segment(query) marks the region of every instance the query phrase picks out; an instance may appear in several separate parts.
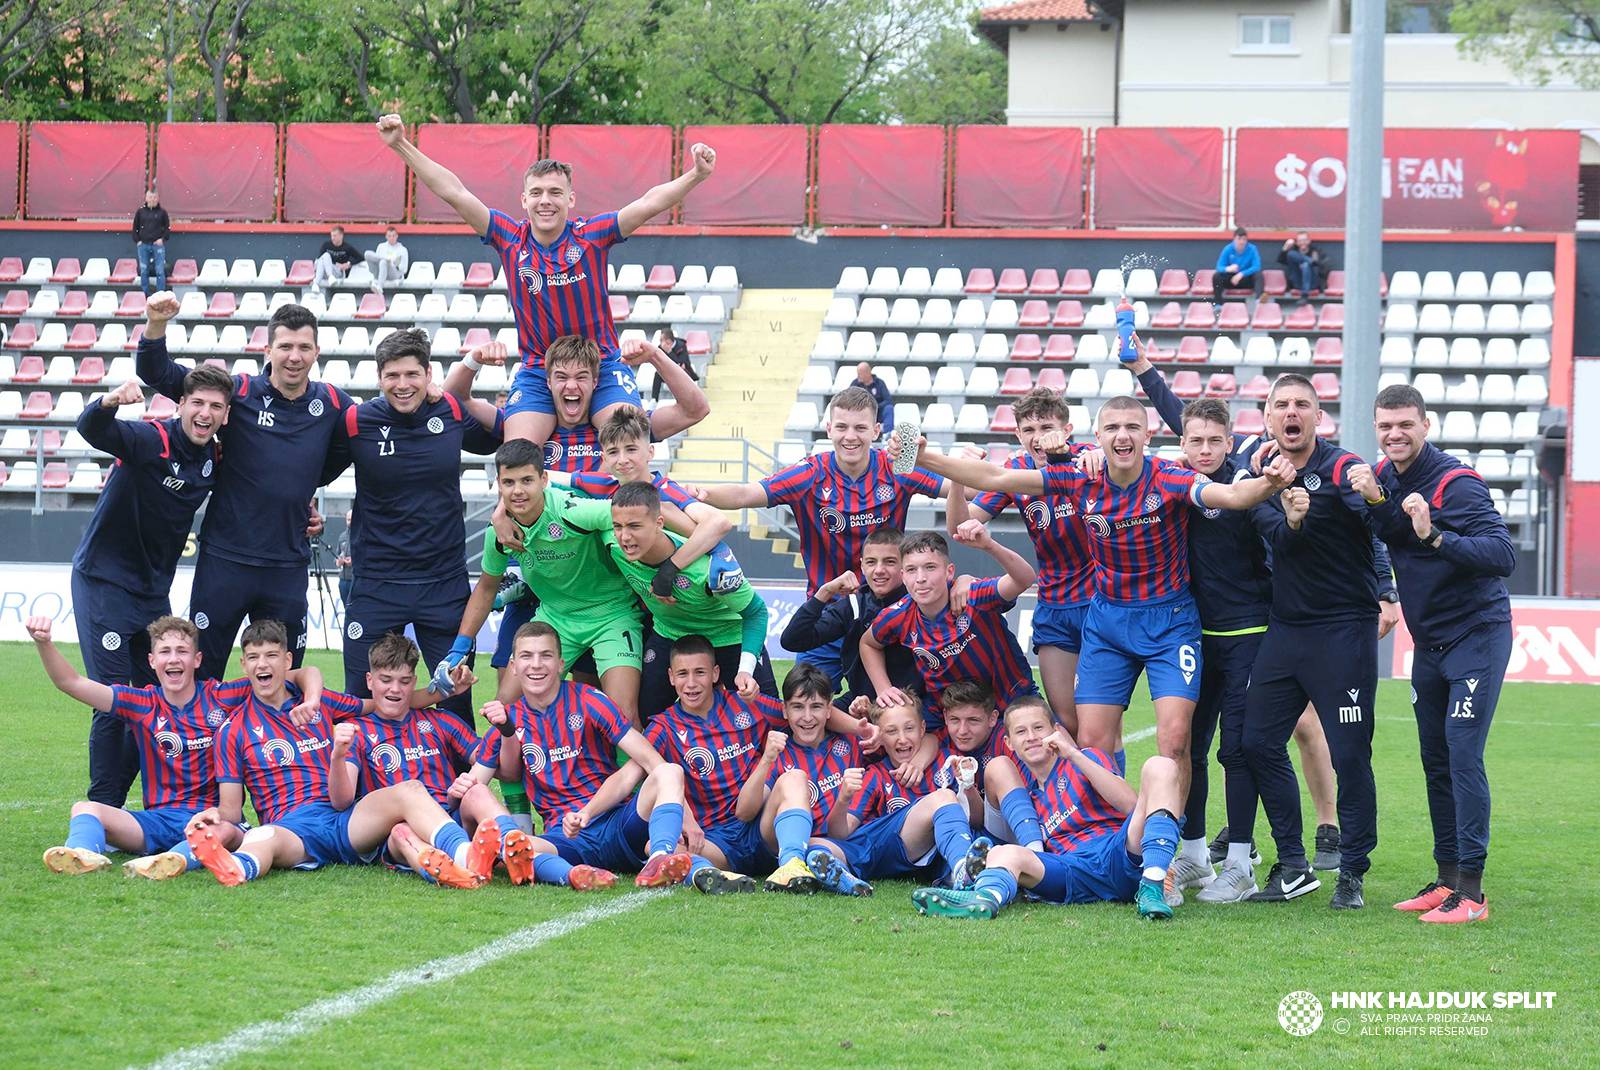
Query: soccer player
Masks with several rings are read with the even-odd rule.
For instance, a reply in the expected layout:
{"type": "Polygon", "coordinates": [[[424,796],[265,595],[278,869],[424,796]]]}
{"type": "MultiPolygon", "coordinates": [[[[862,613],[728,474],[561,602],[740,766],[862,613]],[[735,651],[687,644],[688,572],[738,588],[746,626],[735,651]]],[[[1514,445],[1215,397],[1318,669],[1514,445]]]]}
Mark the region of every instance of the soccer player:
{"type": "MultiPolygon", "coordinates": [[[[461,401],[447,394],[430,401],[430,344],[426,331],[402,328],[386,336],[375,349],[380,398],[344,409],[343,424],[331,443],[322,482],[328,482],[353,463],[357,485],[350,540],[355,580],[347,606],[343,649],[346,693],[368,698],[368,651],[381,637],[412,627],[426,664],[435,665],[448,655],[469,595],[461,518],[464,507],[459,480],[461,453],[492,454],[500,443],[500,416],[491,404],[480,400],[461,401]]],[[[470,693],[443,702],[464,724],[471,725],[470,693]]]]}
{"type": "Polygon", "coordinates": [[[976,758],[975,784],[983,798],[983,809],[972,813],[973,826],[985,829],[991,837],[1000,841],[1027,844],[1036,842],[1042,847],[1043,837],[1033,813],[1032,804],[1013,764],[996,766],[994,783],[985,777],[995,757],[1014,758],[991,689],[985,684],[975,681],[957,680],[944,689],[940,697],[944,721],[940,734],[955,755],[976,758]]]}
{"type": "MultiPolygon", "coordinates": [[[[963,489],[950,495],[946,510],[947,531],[952,537],[970,515],[986,521],[1015,506],[1035,547],[1038,570],[1038,601],[1032,618],[1033,644],[1046,697],[1069,733],[1077,731],[1074,682],[1081,645],[1083,622],[1094,592],[1094,563],[1087,529],[1069,497],[1047,495],[1037,496],[987,492],[968,503],[963,489]]],[[[1060,393],[1038,387],[1020,398],[1015,405],[1016,437],[1022,448],[1007,461],[1007,468],[1039,469],[1049,461],[1038,445],[1045,434],[1071,435],[1068,403],[1060,393]]]]}
{"type": "MultiPolygon", "coordinates": [[[[171,612],[169,591],[196,512],[219,478],[220,453],[215,437],[228,419],[232,381],[218,369],[204,366],[184,374],[178,415],[161,421],[117,420],[119,407],[144,402],[138,382],[132,380],[87,403],[76,424],[88,444],[117,458],[72,561],[71,593],[85,675],[99,683],[144,686],[156,682],[150,672],[147,624],[171,612]]],[[[131,728],[107,708],[96,708],[90,728],[88,800],[113,809],[121,808],[139,768],[140,749],[131,728]]],[[[147,323],[166,324],[159,306],[147,323]]]]}
{"type": "MultiPolygon", "coordinates": [[[[230,712],[219,700],[215,683],[197,686],[195,676],[200,661],[197,632],[188,620],[164,614],[147,626],[148,666],[159,682],[143,688],[103,684],[77,673],[52,643],[52,620],[46,616],[29,617],[25,625],[51,683],[64,694],[118,719],[133,731],[143,771],[143,810],[129,810],[86,799],[72,805],[67,840],[44,853],[44,865],[55,873],[80,874],[108,868],[107,846],[141,856],[123,864],[127,874],[159,880],[174,877],[193,867],[184,842],[184,827],[195,814],[217,803],[217,788],[212,766],[213,733],[230,712]]],[[[243,833],[237,825],[218,829],[222,842],[236,847],[243,833]]]]}
{"type": "Polygon", "coordinates": [[[418,871],[437,884],[460,888],[477,888],[484,880],[466,868],[470,842],[464,830],[448,816],[420,782],[413,780],[375,791],[340,808],[330,797],[331,766],[345,763],[356,730],[349,724],[334,725],[320,710],[325,702],[330,713],[360,714],[363,700],[320,688],[320,672],[303,689],[288,680],[291,659],[286,629],[278,621],[252,621],[241,635],[242,663],[249,687],[236,712],[216,731],[213,749],[219,798],[217,805],[192,817],[186,839],[195,856],[224,886],[236,886],[263,876],[273,868],[314,869],[326,864],[368,864],[374,860],[397,824],[404,822],[430,845],[417,858],[418,871]],[[248,831],[235,851],[218,831],[242,820],[245,790],[264,824],[248,831]]]}
{"type": "MultiPolygon", "coordinates": [[[[321,532],[322,519],[309,504],[320,482],[330,442],[342,429],[343,413],[352,403],[346,392],[309,378],[319,356],[316,318],[301,305],[288,304],[274,311],[268,324],[267,364],[259,375],[233,375],[229,419],[219,438],[226,461],[203,519],[190,602],[190,616],[201,633],[202,678],[221,678],[242,620],[277,620],[289,628],[292,663],[298,668],[305,649],[310,538],[321,532]]],[[[179,400],[188,370],[170,359],[165,338],[167,323],[179,307],[172,293],[153,296],[147,306],[148,324],[137,351],[136,368],[140,379],[160,393],[179,400]]]]}
{"type": "MultiPolygon", "coordinates": [[[[825,582],[857,566],[868,534],[884,526],[904,531],[912,498],[919,494],[937,498],[949,495],[949,483],[923,469],[900,475],[893,471],[891,455],[873,446],[882,432],[872,394],[854,385],[836,395],[830,403],[827,430],[832,447],[753,483],[710,485],[702,490],[705,502],[722,509],[764,508],[785,505],[791,509],[800,537],[800,550],[807,576],[807,596],[814,594],[825,582]]],[[[840,678],[841,647],[831,643],[798,654],[798,662],[821,665],[835,682],[840,678]]]]}
{"type": "Polygon", "coordinates": [[[1482,756],[1512,647],[1511,611],[1504,581],[1516,566],[1515,547],[1481,477],[1471,468],[1427,442],[1430,425],[1422,395],[1410,385],[1395,385],[1378,392],[1375,409],[1376,432],[1384,456],[1371,480],[1362,472],[1353,487],[1366,499],[1381,498],[1371,509],[1379,534],[1388,542],[1415,646],[1411,676],[1438,875],[1414,897],[1395,905],[1433,923],[1467,923],[1488,920],[1488,905],[1481,886],[1489,839],[1490,791],[1482,756]]]}
{"type": "Polygon", "coordinates": [[[673,568],[666,598],[656,592],[661,574],[670,568],[672,555],[684,542],[666,532],[660,492],[648,482],[628,482],[617,488],[610,501],[612,525],[604,540],[619,572],[653,618],[652,634],[644,646],[639,712],[646,723],[675,701],[668,668],[675,642],[689,635],[703,635],[712,643],[719,671],[732,681],[741,698],[749,699],[758,694],[777,695],[777,686],[765,647],[768,619],[766,604],[741,574],[739,586],[725,592],[714,589],[710,574],[710,558],[700,557],[680,572],[673,568]]]}
{"type": "Polygon", "coordinates": [[[683,768],[664,759],[606,695],[584,684],[566,681],[560,635],[551,625],[537,619],[518,630],[514,667],[523,694],[509,708],[495,700],[483,706],[484,717],[499,731],[498,772],[503,779],[520,778],[544,826],[543,837],[567,864],[637,872],[636,886],[657,887],[678,883],[690,872],[690,855],[677,849],[686,833],[691,846],[701,839],[700,827],[685,813],[683,768]],[[618,749],[632,760],[618,766],[618,749]]]}
{"type": "Polygon", "coordinates": [[[425,156],[406,137],[401,117],[389,113],[378,120],[378,132],[425,186],[451,206],[499,257],[507,281],[522,362],[509,396],[505,436],[544,443],[556,425],[556,408],[543,361],[547,349],[561,335],[581,335],[597,343],[603,355],[590,418],[598,428],[621,406],[642,407],[634,375],[618,355],[617,333],[610,310],[607,277],[609,248],[625,240],[650,219],[675,207],[715,170],[716,153],[699,142],[688,149],[694,166],[671,182],[656,185],[622,209],[589,217],[570,218],[575,202],[572,167],[556,160],[539,160],[524,172],[521,206],[527,218],[520,222],[506,214],[488,209],[452,172],[425,156]]]}
{"type": "Polygon", "coordinates": [[[925,716],[932,728],[942,723],[940,692],[955,680],[979,680],[1007,702],[1035,690],[1031,669],[1005,619],[1005,614],[1037,577],[1030,563],[994,539],[982,521],[970,520],[957,530],[957,540],[991,555],[1005,574],[974,582],[964,612],[953,613],[950,598],[955,571],[945,538],[934,531],[910,535],[901,546],[902,576],[907,589],[906,596],[880,612],[860,638],[859,654],[881,705],[900,704],[906,699],[889,678],[883,650],[894,644],[911,650],[922,678],[925,716]]]}
{"type": "MultiPolygon", "coordinates": [[[[792,615],[779,640],[783,648],[800,654],[836,642],[841,646],[841,673],[847,690],[834,703],[847,710],[858,695],[876,699],[876,692],[859,655],[860,638],[881,611],[906,596],[900,568],[900,547],[905,535],[895,527],[879,528],[866,537],[858,570],[848,570],[822,584],[792,615]]],[[[920,685],[921,677],[911,651],[896,644],[885,649],[886,674],[893,686],[902,690],[920,685]]]]}
{"type": "MultiPolygon", "coordinates": [[[[1190,724],[1199,686],[1200,623],[1189,588],[1187,533],[1190,508],[1247,509],[1287,485],[1287,463],[1274,457],[1262,477],[1222,486],[1189,469],[1144,456],[1150,430],[1143,405],[1131,396],[1105,400],[1097,414],[1097,443],[1106,458],[1103,472],[1095,478],[1070,465],[1053,463],[1042,469],[1009,469],[971,459],[923,453],[923,464],[965,486],[1015,494],[1057,493],[1068,497],[1090,531],[1096,563],[1096,595],[1086,618],[1075,696],[1083,745],[1112,751],[1121,737],[1122,717],[1141,669],[1146,674],[1156,711],[1158,749],[1176,764],[1186,791],[1190,724]]],[[[1049,434],[1036,445],[1053,458],[1066,450],[1065,435],[1049,434]]]]}
{"type": "Polygon", "coordinates": [[[1156,754],[1144,763],[1137,792],[1115,772],[1111,754],[1096,748],[1082,749],[1059,727],[1042,699],[1031,697],[1012,704],[1006,711],[1007,735],[1048,840],[1046,851],[1011,845],[984,847],[977,841],[965,869],[976,877],[971,889],[920,888],[912,894],[918,912],[938,916],[992,919],[1024,889],[1043,901],[1065,904],[1097,901],[1134,902],[1140,917],[1155,920],[1169,919],[1173,913],[1162,888],[1177,845],[1179,830],[1175,812],[1181,806],[1183,791],[1176,762],[1156,754]]]}

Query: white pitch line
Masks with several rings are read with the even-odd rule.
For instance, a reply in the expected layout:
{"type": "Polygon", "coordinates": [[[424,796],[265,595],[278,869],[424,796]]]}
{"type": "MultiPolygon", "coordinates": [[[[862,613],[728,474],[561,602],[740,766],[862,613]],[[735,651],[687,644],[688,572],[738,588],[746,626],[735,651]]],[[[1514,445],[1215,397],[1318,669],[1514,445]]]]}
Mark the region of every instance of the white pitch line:
{"type": "Polygon", "coordinates": [[[1157,730],[1155,726],[1150,726],[1125,735],[1123,738],[1124,749],[1127,745],[1147,739],[1155,735],[1157,730]]]}
{"type": "Polygon", "coordinates": [[[29,810],[66,805],[75,800],[64,798],[59,799],[6,800],[0,802],[0,811],[10,811],[29,810]]]}
{"type": "Polygon", "coordinates": [[[214,1042],[181,1049],[149,1065],[152,1070],[190,1070],[219,1066],[248,1053],[269,1049],[332,1023],[354,1017],[372,1007],[411,990],[466,975],[503,958],[529,950],[598,921],[633,911],[665,893],[637,892],[520,930],[470,951],[401,970],[368,985],[316,1001],[280,1018],[250,1025],[214,1042]]]}

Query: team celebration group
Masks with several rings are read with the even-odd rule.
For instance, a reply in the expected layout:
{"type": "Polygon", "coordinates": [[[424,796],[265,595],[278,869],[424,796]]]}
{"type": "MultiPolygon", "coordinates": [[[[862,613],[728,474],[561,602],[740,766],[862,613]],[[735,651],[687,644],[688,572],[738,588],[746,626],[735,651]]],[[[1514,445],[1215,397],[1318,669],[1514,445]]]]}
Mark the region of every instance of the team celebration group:
{"type": "Polygon", "coordinates": [[[1049,903],[1132,902],[1141,918],[1170,919],[1189,891],[1203,903],[1291,902],[1337,871],[1332,908],[1358,909],[1379,823],[1372,757],[1379,638],[1404,616],[1416,646],[1411,678],[1437,870],[1400,908],[1440,924],[1483,921],[1490,799],[1482,754],[1510,651],[1512,541],[1477,473],[1429,443],[1424,399],[1408,385],[1383,389],[1373,413],[1383,458],[1374,466],[1318,437],[1319,402],[1305,377],[1281,374],[1266,403],[1264,436],[1233,435],[1225,402],[1178,400],[1140,352],[1131,369],[1162,419],[1181,434],[1181,464],[1149,457],[1145,402],[1122,396],[1101,404],[1091,442],[1073,442],[1066,398],[1037,388],[1015,404],[1019,449],[1002,468],[972,450],[944,455],[901,426],[884,441],[873,394],[854,386],[833,397],[825,419],[831,447],[755,483],[686,488],[650,470],[653,446],[706,416],[706,398],[686,371],[648,341],[619,342],[606,291],[608,250],[714,174],[715,152],[695,144],[690,169],[617,211],[576,218],[571,168],[545,159],[525,172],[520,220],[487,208],[449,171],[420,153],[391,114],[377,133],[491,248],[504,267],[519,349],[482,345],[433,382],[427,333],[398,329],[375,347],[380,397],[361,403],[316,378],[317,321],[299,304],[275,311],[260,375],[174,362],[164,339],[177,299],[153,296],[136,360],[142,383],[179,403],[170,420],[117,419],[145,395],[130,381],[84,407],[80,432],[117,461],[74,559],[72,597],[84,673],[53,647],[51,618],[28,620],[45,672],[60,691],[93,708],[88,799],[73,806],[65,842],[44,852],[48,869],[71,875],[109,869],[114,848],[131,876],[166,880],[201,867],[231,887],[278,869],[381,862],[447,888],[475,889],[495,878],[596,889],[629,872],[643,888],[685,883],[706,894],[776,891],[868,895],[879,878],[916,878],[915,908],[929,915],[991,919],[1020,895],[1049,903]],[[342,691],[303,661],[316,489],[355,468],[342,691]],[[778,688],[765,648],[769,612],[726,544],[727,510],[782,507],[799,533],[808,594],[781,637],[799,659],[778,688]],[[474,587],[465,567],[461,452],[493,455],[498,496],[474,587]],[[1127,776],[1122,720],[1141,672],[1154,702],[1156,754],[1127,776]],[[206,504],[187,619],[170,613],[175,568],[200,505],[206,504]],[[472,709],[478,633],[497,610],[496,698],[472,709]],[[513,358],[519,369],[501,408],[471,396],[475,371],[513,358]],[[1037,584],[1032,633],[1044,694],[1005,614],[1037,584]],[[985,523],[1010,508],[1024,519],[1035,562],[994,540],[985,523]],[[1208,764],[1216,738],[1228,824],[1207,844],[1208,764]],[[947,533],[904,530],[913,495],[944,499],[947,533]],[[1308,860],[1291,736],[1320,816],[1308,860]],[[957,575],[948,538],[993,559],[996,576],[957,575]],[[645,412],[634,371],[648,362],[675,399],[645,412]],[[1258,884],[1257,804],[1266,811],[1277,859],[1258,884]],[[222,680],[237,636],[242,678],[222,680]],[[124,806],[138,776],[143,808],[124,806]]]}

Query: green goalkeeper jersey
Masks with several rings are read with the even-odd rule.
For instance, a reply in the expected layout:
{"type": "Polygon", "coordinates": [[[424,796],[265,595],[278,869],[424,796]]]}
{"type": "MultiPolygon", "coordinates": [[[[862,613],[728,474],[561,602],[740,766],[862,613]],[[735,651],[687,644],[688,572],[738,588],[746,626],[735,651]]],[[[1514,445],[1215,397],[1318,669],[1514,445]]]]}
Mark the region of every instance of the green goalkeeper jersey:
{"type": "MultiPolygon", "coordinates": [[[[631,589],[639,596],[654,619],[654,631],[672,641],[691,634],[700,634],[717,647],[741,643],[744,611],[757,595],[747,580],[728,593],[714,594],[709,587],[711,556],[702,556],[680,571],[675,581],[674,602],[665,602],[652,593],[651,584],[657,574],[658,566],[628,560],[609,529],[603,537],[613,562],[631,589]]],[[[685,541],[672,532],[666,532],[675,549],[685,541]]]]}
{"type": "Polygon", "coordinates": [[[624,580],[605,544],[611,537],[611,510],[609,501],[583,499],[553,485],[545,490],[543,511],[531,526],[522,527],[525,550],[513,551],[500,545],[491,526],[484,532],[483,572],[500,577],[513,559],[519,566],[524,580],[537,597],[546,617],[576,621],[582,614],[590,617],[637,611],[633,589],[624,580]]]}

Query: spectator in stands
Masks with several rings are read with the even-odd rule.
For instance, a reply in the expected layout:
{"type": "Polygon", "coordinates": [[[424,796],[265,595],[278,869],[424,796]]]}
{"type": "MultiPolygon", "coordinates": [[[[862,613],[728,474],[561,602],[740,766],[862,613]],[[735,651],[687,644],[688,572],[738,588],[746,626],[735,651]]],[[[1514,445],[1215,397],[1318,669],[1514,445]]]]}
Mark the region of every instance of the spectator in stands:
{"type": "Polygon", "coordinates": [[[136,210],[132,222],[132,231],[136,244],[136,254],[143,292],[146,296],[166,289],[165,241],[170,235],[170,219],[165,209],[160,206],[157,191],[153,188],[147,190],[143,205],[136,210]],[[152,286],[152,270],[156,279],[152,286]]]}
{"type": "Polygon", "coordinates": [[[1301,231],[1285,241],[1276,261],[1285,267],[1291,293],[1295,296],[1309,296],[1322,290],[1327,272],[1324,255],[1320,247],[1313,244],[1307,232],[1301,231]]]}
{"type": "Polygon", "coordinates": [[[1262,292],[1262,263],[1260,254],[1255,244],[1249,241],[1247,231],[1240,227],[1235,230],[1233,239],[1222,249],[1217,258],[1213,280],[1214,300],[1221,303],[1224,290],[1249,288],[1258,299],[1262,292]]]}
{"type": "MultiPolygon", "coordinates": [[[[692,381],[698,382],[698,376],[692,366],[685,341],[676,337],[672,328],[662,328],[658,335],[657,344],[670,360],[684,370],[692,381]]],[[[664,380],[657,375],[652,390],[652,402],[659,402],[664,380]]]]}
{"type": "Polygon", "coordinates": [[[405,246],[400,243],[397,229],[391,226],[386,229],[385,240],[375,251],[365,253],[364,258],[373,276],[371,288],[374,293],[382,294],[386,281],[402,282],[409,268],[409,255],[405,246]]]}
{"type": "Polygon", "coordinates": [[[892,396],[887,384],[876,376],[870,364],[862,361],[856,368],[856,384],[869,392],[876,403],[879,421],[886,433],[894,427],[893,415],[894,406],[892,396]]]}
{"type": "Polygon", "coordinates": [[[311,291],[319,295],[324,289],[343,279],[353,266],[362,262],[362,254],[344,240],[344,228],[336,225],[331,228],[329,239],[321,243],[315,263],[315,277],[311,291]]]}
{"type": "Polygon", "coordinates": [[[338,540],[335,552],[336,564],[340,571],[338,588],[341,604],[348,607],[353,585],[353,559],[351,554],[350,539],[353,522],[353,510],[347,510],[345,517],[345,527],[338,540]]]}

